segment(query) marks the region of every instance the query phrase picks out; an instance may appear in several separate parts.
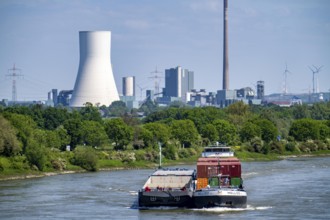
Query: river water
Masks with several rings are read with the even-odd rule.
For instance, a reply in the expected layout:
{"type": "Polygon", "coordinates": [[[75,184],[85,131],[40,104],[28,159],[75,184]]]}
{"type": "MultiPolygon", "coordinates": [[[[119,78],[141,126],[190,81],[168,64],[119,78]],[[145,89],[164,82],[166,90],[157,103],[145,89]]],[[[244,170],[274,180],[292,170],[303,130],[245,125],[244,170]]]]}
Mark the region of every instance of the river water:
{"type": "MultiPolygon", "coordinates": [[[[269,162],[249,162],[243,163],[243,174],[245,187],[248,194],[248,207],[243,209],[214,208],[204,209],[157,208],[145,210],[139,210],[136,206],[138,189],[143,185],[147,178],[153,171],[147,169],[137,170],[108,171],[93,173],[84,173],[60,175],[33,179],[0,181],[0,219],[153,219],[248,219],[330,219],[330,157],[322,158],[295,158],[269,162]]],[[[178,167],[196,168],[188,165],[178,167]]]]}

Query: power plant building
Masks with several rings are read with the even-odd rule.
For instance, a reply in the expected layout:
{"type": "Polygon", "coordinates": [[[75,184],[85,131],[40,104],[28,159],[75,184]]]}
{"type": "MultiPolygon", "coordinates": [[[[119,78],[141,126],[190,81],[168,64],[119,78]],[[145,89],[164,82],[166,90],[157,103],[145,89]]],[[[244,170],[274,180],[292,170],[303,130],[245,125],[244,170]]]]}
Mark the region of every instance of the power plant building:
{"type": "Polygon", "coordinates": [[[109,106],[114,101],[118,101],[119,97],[113,74],[112,70],[110,50],[111,48],[111,31],[81,31],[79,34],[80,58],[78,72],[70,104],[71,107],[83,107],[87,102],[96,105],[104,105],[109,106]]]}
{"type": "Polygon", "coordinates": [[[186,102],[187,100],[187,93],[193,89],[194,85],[194,72],[183,68],[179,66],[178,67],[165,70],[165,82],[164,97],[176,97],[181,98],[182,101],[186,102]]]}

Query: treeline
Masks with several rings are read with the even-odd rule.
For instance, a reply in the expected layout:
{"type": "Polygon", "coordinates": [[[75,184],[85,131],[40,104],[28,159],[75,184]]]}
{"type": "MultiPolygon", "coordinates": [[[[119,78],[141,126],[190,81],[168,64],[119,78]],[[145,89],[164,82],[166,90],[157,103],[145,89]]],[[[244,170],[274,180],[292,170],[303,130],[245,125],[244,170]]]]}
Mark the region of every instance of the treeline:
{"type": "Polygon", "coordinates": [[[176,107],[160,108],[152,104],[153,111],[143,118],[136,117],[137,110],[129,112],[122,103],[118,102],[114,105],[109,107],[95,107],[89,104],[80,109],[54,108],[41,105],[5,107],[0,108],[0,172],[24,171],[32,169],[42,171],[73,169],[80,167],[89,170],[96,170],[101,166],[135,165],[146,162],[157,162],[159,158],[158,143],[161,143],[164,159],[173,160],[198,156],[202,147],[215,142],[225,143],[235,147],[235,151],[246,152],[253,152],[262,154],[309,153],[313,151],[330,150],[330,103],[317,103],[312,106],[302,105],[297,105],[290,108],[282,108],[275,106],[251,106],[238,102],[224,109],[212,107],[195,108],[183,107],[176,107]],[[105,116],[118,116],[110,118],[105,116]]]}

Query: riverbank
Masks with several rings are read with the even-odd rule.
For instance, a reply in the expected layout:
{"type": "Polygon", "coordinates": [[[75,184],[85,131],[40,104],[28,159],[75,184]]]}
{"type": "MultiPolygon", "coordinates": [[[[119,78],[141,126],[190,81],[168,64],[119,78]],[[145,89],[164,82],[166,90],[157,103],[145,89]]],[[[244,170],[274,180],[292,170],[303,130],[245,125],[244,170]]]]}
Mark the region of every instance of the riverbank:
{"type": "MultiPolygon", "coordinates": [[[[291,154],[281,155],[273,154],[267,155],[255,153],[246,152],[242,153],[240,152],[236,152],[236,156],[243,162],[268,161],[283,160],[291,158],[321,157],[330,157],[330,150],[325,150],[327,151],[314,152],[310,154],[291,154]]],[[[52,171],[48,172],[34,171],[28,170],[25,172],[21,170],[16,174],[5,174],[0,172],[0,181],[25,179],[38,178],[57,175],[63,175],[68,174],[89,172],[83,169],[73,169],[75,170],[52,171]]],[[[154,169],[158,168],[159,164],[153,163],[132,163],[121,166],[115,167],[108,167],[104,166],[99,168],[99,171],[110,171],[121,170],[144,169],[154,169]]],[[[196,157],[192,158],[188,158],[174,161],[169,160],[165,160],[162,166],[164,167],[168,166],[185,165],[190,165],[196,163],[196,157]]]]}

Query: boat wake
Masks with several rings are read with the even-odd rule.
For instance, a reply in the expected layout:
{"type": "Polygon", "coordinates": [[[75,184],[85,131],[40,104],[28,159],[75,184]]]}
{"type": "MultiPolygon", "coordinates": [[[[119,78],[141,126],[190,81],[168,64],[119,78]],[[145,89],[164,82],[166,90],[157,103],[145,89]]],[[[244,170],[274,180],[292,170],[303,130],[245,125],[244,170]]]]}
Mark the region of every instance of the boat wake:
{"type": "Polygon", "coordinates": [[[247,205],[247,208],[236,208],[218,207],[207,208],[197,209],[191,209],[195,211],[208,212],[215,212],[219,213],[232,212],[251,211],[260,210],[265,210],[273,208],[271,207],[266,207],[268,206],[261,207],[263,206],[258,207],[250,206],[252,205],[247,205]]]}

